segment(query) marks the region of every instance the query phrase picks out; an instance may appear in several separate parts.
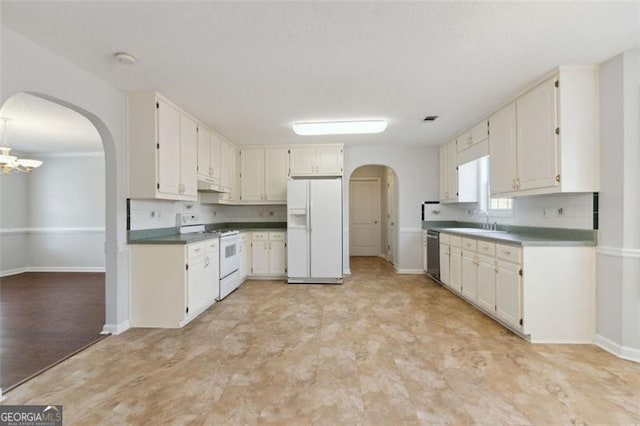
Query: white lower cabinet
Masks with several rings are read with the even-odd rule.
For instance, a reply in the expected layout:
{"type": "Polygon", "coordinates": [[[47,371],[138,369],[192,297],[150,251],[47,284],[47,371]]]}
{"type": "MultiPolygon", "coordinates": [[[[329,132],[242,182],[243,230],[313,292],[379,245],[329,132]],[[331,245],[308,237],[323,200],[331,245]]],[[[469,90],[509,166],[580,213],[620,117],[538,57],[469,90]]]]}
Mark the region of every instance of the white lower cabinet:
{"type": "Polygon", "coordinates": [[[460,237],[450,234],[440,233],[440,274],[442,283],[496,319],[535,343],[592,343],[595,335],[595,247],[574,246],[560,247],[556,246],[524,247],[460,237]]]}
{"type": "Polygon", "coordinates": [[[130,249],[131,294],[131,327],[139,327],[179,328],[183,326],[201,313],[214,303],[217,296],[219,277],[219,247],[218,238],[185,245],[181,244],[154,244],[132,245],[130,249]]]}
{"type": "Polygon", "coordinates": [[[279,277],[286,276],[286,232],[253,232],[251,242],[251,276],[279,277]]]}
{"type": "Polygon", "coordinates": [[[422,259],[423,269],[426,273],[428,271],[427,254],[427,231],[423,231],[422,244],[422,259]]]}
{"type": "Polygon", "coordinates": [[[250,244],[251,236],[250,232],[240,232],[240,241],[238,245],[239,266],[239,270],[240,280],[242,283],[247,277],[251,268],[251,255],[250,244]]]}

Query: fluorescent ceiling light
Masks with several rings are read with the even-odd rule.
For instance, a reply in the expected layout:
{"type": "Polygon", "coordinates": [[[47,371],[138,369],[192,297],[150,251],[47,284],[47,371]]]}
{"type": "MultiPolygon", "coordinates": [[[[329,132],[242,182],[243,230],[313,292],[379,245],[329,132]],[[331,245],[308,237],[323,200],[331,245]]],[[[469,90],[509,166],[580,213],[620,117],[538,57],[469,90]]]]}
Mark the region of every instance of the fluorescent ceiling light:
{"type": "Polygon", "coordinates": [[[324,122],[297,123],[292,126],[295,133],[299,135],[325,135],[348,134],[356,134],[379,133],[385,130],[387,126],[386,121],[380,120],[368,120],[366,121],[354,121],[324,122]]]}

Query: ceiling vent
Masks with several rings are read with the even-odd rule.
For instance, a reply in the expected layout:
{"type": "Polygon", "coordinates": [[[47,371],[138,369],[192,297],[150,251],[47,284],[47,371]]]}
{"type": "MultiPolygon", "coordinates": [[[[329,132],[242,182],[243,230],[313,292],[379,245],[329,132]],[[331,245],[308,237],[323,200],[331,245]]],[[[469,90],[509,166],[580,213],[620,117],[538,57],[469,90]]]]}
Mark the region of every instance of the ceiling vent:
{"type": "Polygon", "coordinates": [[[434,115],[433,115],[429,115],[424,118],[424,121],[434,121],[439,117],[434,115]]]}

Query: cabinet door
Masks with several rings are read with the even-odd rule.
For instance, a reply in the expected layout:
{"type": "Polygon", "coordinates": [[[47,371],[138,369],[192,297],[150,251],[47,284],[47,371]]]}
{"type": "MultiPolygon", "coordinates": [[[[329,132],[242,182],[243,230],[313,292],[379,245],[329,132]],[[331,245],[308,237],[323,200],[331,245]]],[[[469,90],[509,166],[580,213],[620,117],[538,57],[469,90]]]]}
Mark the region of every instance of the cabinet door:
{"type": "Polygon", "coordinates": [[[469,147],[473,145],[472,135],[470,131],[466,131],[458,136],[456,139],[457,141],[457,145],[456,147],[458,152],[462,151],[469,147]]]}
{"type": "Polygon", "coordinates": [[[264,241],[253,241],[252,244],[251,256],[252,258],[252,275],[269,275],[269,268],[268,243],[265,239],[264,241]]]}
{"type": "Polygon", "coordinates": [[[495,258],[493,257],[480,255],[478,256],[477,277],[477,303],[483,308],[490,312],[495,312],[495,279],[496,271],[495,258]]]}
{"type": "Polygon", "coordinates": [[[217,300],[219,297],[219,281],[220,277],[219,260],[219,251],[216,250],[216,252],[209,255],[208,264],[209,269],[208,274],[208,283],[212,300],[217,300]]]}
{"type": "Polygon", "coordinates": [[[498,194],[516,191],[516,179],[517,175],[516,168],[516,108],[515,103],[511,103],[499,111],[492,115],[489,119],[489,132],[490,176],[490,190],[492,195],[498,194]]]}
{"type": "Polygon", "coordinates": [[[472,301],[475,301],[477,297],[477,275],[476,254],[470,251],[464,250],[462,254],[462,276],[461,280],[462,284],[462,294],[472,301]]]}
{"type": "Polygon", "coordinates": [[[190,259],[187,274],[187,292],[188,312],[187,316],[193,316],[206,304],[210,295],[210,290],[208,287],[208,271],[206,268],[205,258],[204,256],[191,261],[190,259]]]}
{"type": "Polygon", "coordinates": [[[557,136],[555,132],[557,127],[556,96],[555,79],[551,78],[517,99],[517,138],[518,148],[517,152],[518,162],[519,189],[522,190],[552,187],[557,185],[556,176],[558,172],[558,163],[557,136]]]}
{"type": "Polygon", "coordinates": [[[315,162],[316,148],[309,148],[302,147],[298,148],[290,148],[290,172],[291,176],[296,176],[313,175],[315,172],[315,162]]]}
{"type": "Polygon", "coordinates": [[[447,169],[448,165],[447,160],[447,146],[446,145],[439,147],[439,199],[442,201],[448,199],[447,169]]]}
{"type": "Polygon", "coordinates": [[[198,130],[197,167],[198,178],[209,180],[211,177],[211,167],[210,163],[211,157],[211,144],[210,140],[211,134],[206,128],[200,126],[198,130]]]}
{"type": "Polygon", "coordinates": [[[484,120],[471,128],[470,132],[471,144],[474,145],[488,138],[488,120],[484,120]]]}
{"type": "Polygon", "coordinates": [[[185,115],[181,115],[180,120],[180,133],[181,137],[180,150],[180,156],[181,182],[183,186],[182,191],[183,195],[197,197],[197,156],[198,134],[198,128],[197,123],[185,115]]]}
{"type": "Polygon", "coordinates": [[[289,171],[289,154],[287,149],[281,148],[276,148],[272,149],[265,149],[264,154],[265,178],[264,187],[265,185],[265,199],[269,201],[280,201],[285,202],[287,198],[287,182],[289,171]]]}
{"type": "Polygon", "coordinates": [[[453,290],[457,292],[461,292],[462,282],[462,250],[456,247],[450,247],[450,286],[453,290]]]}
{"type": "Polygon", "coordinates": [[[440,244],[439,251],[440,273],[440,280],[444,285],[449,285],[450,281],[450,248],[448,245],[440,244]]]}
{"type": "Polygon", "coordinates": [[[264,186],[264,149],[242,149],[240,152],[240,201],[262,201],[265,197],[263,188],[264,186]]]}
{"type": "Polygon", "coordinates": [[[246,258],[247,260],[247,245],[244,241],[238,244],[239,271],[240,280],[242,281],[246,278],[248,274],[247,263],[246,258]]]}
{"type": "Polygon", "coordinates": [[[158,140],[158,191],[167,194],[179,194],[180,184],[180,164],[178,160],[180,157],[180,112],[159,98],[157,112],[158,140]]]}
{"type": "Polygon", "coordinates": [[[458,186],[457,159],[457,144],[455,140],[448,143],[447,148],[447,184],[448,200],[457,200],[458,186]]]}
{"type": "Polygon", "coordinates": [[[222,156],[221,147],[221,139],[215,133],[211,133],[210,142],[210,169],[209,174],[215,184],[220,184],[221,180],[221,160],[222,156]]]}
{"type": "Polygon", "coordinates": [[[269,271],[270,275],[286,275],[286,256],[285,241],[269,241],[269,271]]]}
{"type": "Polygon", "coordinates": [[[497,260],[497,266],[495,291],[496,301],[496,313],[501,319],[515,327],[520,327],[521,311],[521,282],[519,274],[520,266],[514,263],[497,260]]]}
{"type": "Polygon", "coordinates": [[[237,201],[239,198],[239,175],[238,170],[239,164],[238,151],[234,145],[230,144],[228,146],[228,156],[227,160],[229,163],[229,178],[230,186],[229,199],[232,201],[237,201]]]}
{"type": "Polygon", "coordinates": [[[422,251],[423,269],[426,273],[428,269],[427,260],[427,232],[423,230],[423,247],[422,251]]]}
{"type": "Polygon", "coordinates": [[[343,174],[343,163],[342,148],[333,146],[319,146],[316,151],[316,174],[326,175],[330,175],[334,176],[343,174]]]}

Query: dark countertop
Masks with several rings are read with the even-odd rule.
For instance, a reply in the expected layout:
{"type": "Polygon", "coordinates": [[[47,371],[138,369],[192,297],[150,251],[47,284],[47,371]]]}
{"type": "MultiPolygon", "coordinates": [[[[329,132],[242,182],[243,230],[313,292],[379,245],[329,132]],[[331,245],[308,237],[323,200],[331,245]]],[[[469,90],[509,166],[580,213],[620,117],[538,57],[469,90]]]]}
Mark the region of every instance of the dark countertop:
{"type": "Polygon", "coordinates": [[[236,223],[229,223],[209,224],[205,226],[206,232],[201,233],[183,234],[179,234],[178,227],[128,231],[128,244],[136,245],[145,244],[190,244],[214,238],[219,238],[221,231],[229,230],[233,230],[257,232],[278,231],[286,231],[287,226],[285,222],[240,222],[236,223]]]}
{"type": "Polygon", "coordinates": [[[439,221],[423,221],[423,229],[431,229],[464,237],[500,243],[527,247],[577,247],[582,246],[594,248],[597,244],[597,230],[556,228],[527,227],[498,225],[498,231],[481,230],[481,224],[472,222],[439,221]]]}

